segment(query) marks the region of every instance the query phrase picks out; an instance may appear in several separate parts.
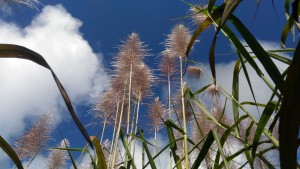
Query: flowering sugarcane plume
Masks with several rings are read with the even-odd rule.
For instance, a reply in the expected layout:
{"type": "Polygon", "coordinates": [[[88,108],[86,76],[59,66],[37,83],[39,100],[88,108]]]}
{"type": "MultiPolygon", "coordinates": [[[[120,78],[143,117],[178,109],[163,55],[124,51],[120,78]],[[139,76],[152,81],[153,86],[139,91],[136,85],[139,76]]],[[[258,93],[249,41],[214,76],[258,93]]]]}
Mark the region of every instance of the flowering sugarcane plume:
{"type": "Polygon", "coordinates": [[[194,24],[199,24],[203,23],[203,22],[207,17],[207,16],[200,12],[203,10],[207,8],[209,6],[205,5],[195,5],[197,6],[193,6],[189,9],[189,13],[192,19],[194,24]]]}
{"type": "Polygon", "coordinates": [[[195,66],[190,66],[188,67],[187,68],[187,72],[189,77],[193,79],[199,80],[201,76],[202,72],[202,71],[199,67],[195,66]]]}
{"type": "Polygon", "coordinates": [[[155,128],[159,129],[163,123],[162,118],[164,118],[166,115],[166,111],[167,111],[165,107],[160,101],[158,97],[154,99],[154,100],[149,107],[149,115],[151,119],[152,123],[152,126],[155,128]]]}
{"type": "Polygon", "coordinates": [[[181,57],[181,58],[185,57],[186,50],[189,43],[191,39],[191,33],[184,25],[180,24],[173,28],[171,32],[168,36],[167,40],[165,42],[166,49],[170,51],[171,52],[171,56],[181,57]]]}
{"type": "MultiPolygon", "coordinates": [[[[48,157],[48,168],[51,169],[61,169],[66,166],[68,158],[69,157],[67,152],[66,150],[52,149],[48,157]]],[[[66,148],[70,146],[69,143],[70,142],[66,139],[63,139],[58,146],[58,148],[66,148]]]]}
{"type": "Polygon", "coordinates": [[[20,159],[31,158],[33,157],[42,150],[45,146],[50,137],[51,127],[51,115],[48,111],[48,113],[43,114],[39,121],[28,131],[18,140],[16,141],[15,146],[16,152],[20,159]]]}

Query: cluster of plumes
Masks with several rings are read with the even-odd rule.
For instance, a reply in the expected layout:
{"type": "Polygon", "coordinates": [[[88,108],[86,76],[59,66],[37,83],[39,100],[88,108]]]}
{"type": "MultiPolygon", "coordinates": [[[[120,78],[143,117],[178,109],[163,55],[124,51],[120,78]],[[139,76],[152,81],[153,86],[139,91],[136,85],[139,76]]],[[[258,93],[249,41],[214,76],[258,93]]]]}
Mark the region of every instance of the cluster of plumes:
{"type": "Polygon", "coordinates": [[[115,58],[114,66],[115,70],[112,88],[117,87],[116,91],[123,93],[125,86],[125,90],[128,90],[128,86],[131,78],[132,84],[133,94],[137,97],[143,97],[150,93],[150,87],[153,81],[152,71],[144,64],[143,59],[144,57],[149,55],[148,51],[145,46],[136,33],[132,33],[132,34],[128,36],[127,40],[119,47],[119,52],[115,58]]]}
{"type": "Polygon", "coordinates": [[[205,5],[195,5],[197,6],[193,6],[189,9],[189,13],[192,19],[195,24],[199,24],[203,23],[203,21],[208,17],[201,12],[209,6],[205,5]]]}
{"type": "Polygon", "coordinates": [[[155,98],[153,102],[150,104],[149,109],[149,115],[152,122],[152,126],[158,130],[162,125],[163,119],[166,115],[167,110],[166,110],[165,106],[161,103],[158,97],[156,98],[155,98]]]}
{"type": "Polygon", "coordinates": [[[46,144],[50,137],[51,127],[51,121],[52,121],[50,112],[43,114],[41,118],[39,120],[31,129],[24,133],[24,134],[20,139],[15,142],[15,150],[20,159],[32,158],[38,154],[41,150],[46,148],[46,144]]]}
{"type": "MultiPolygon", "coordinates": [[[[128,91],[129,84],[130,78],[132,83],[132,90],[131,92],[136,99],[137,100],[147,96],[151,94],[150,89],[154,79],[151,71],[148,66],[143,63],[143,57],[149,55],[148,51],[140,40],[138,34],[132,33],[123,43],[119,48],[119,53],[116,55],[114,65],[115,69],[110,89],[105,92],[102,96],[100,100],[95,104],[94,108],[96,117],[102,119],[105,117],[109,118],[114,116],[117,108],[117,105],[121,106],[120,103],[123,98],[124,91],[128,91]]],[[[126,100],[124,106],[129,102],[126,100]]]]}
{"type": "MultiPolygon", "coordinates": [[[[69,158],[68,154],[66,150],[52,149],[49,154],[48,159],[48,168],[51,169],[60,169],[66,166],[68,158],[69,158]]],[[[58,148],[68,148],[70,145],[68,140],[67,139],[63,139],[58,146],[58,148]]]]}

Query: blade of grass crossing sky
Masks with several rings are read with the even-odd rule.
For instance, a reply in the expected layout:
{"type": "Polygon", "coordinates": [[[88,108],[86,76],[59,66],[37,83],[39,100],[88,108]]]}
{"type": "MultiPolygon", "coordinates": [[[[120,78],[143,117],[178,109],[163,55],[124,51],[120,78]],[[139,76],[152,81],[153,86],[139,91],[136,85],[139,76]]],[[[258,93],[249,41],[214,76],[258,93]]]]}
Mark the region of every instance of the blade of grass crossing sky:
{"type": "Polygon", "coordinates": [[[256,56],[263,66],[268,74],[275,84],[279,90],[280,91],[282,92],[283,91],[283,87],[284,81],[281,75],[281,74],[276,66],[269,56],[263,48],[258,42],[256,39],[244,25],[239,19],[232,15],[230,19],[230,20],[232,23],[242,36],[256,56]]]}
{"type": "MultiPolygon", "coordinates": [[[[144,148],[147,155],[148,159],[150,163],[150,165],[152,169],[156,169],[156,166],[153,158],[147,145],[146,142],[143,141],[142,144],[144,148]]],[[[144,141],[144,135],[139,129],[138,132],[142,140],[143,139],[144,141]]]]}
{"type": "Polygon", "coordinates": [[[201,163],[205,158],[205,157],[214,141],[214,137],[212,131],[210,131],[202,148],[196,159],[191,168],[192,169],[198,169],[200,167],[201,163]]]}
{"type": "Polygon", "coordinates": [[[55,81],[58,87],[66,105],[73,120],[92,149],[93,149],[93,144],[89,137],[88,133],[87,132],[82,124],[79,120],[72,105],[71,101],[68,95],[63,86],[52,69],[41,55],[29,49],[22,46],[15,45],[11,44],[0,44],[0,58],[15,58],[26,59],[34,62],[50,70],[55,81]]]}
{"type": "MultiPolygon", "coordinates": [[[[232,95],[238,102],[239,98],[239,74],[240,62],[241,64],[240,59],[237,59],[234,69],[233,74],[232,91],[232,95]]],[[[239,107],[237,103],[236,102],[232,102],[232,106],[234,119],[236,122],[239,117],[239,107]]]]}
{"type": "Polygon", "coordinates": [[[256,152],[260,138],[261,138],[263,131],[271,116],[274,110],[274,108],[276,105],[274,102],[270,101],[269,101],[263,112],[258,124],[257,123],[257,128],[255,133],[254,135],[253,144],[252,153],[252,157],[254,160],[256,153],[256,152]]]}
{"type": "Polygon", "coordinates": [[[23,167],[21,162],[15,151],[13,149],[6,141],[1,135],[0,138],[0,146],[3,150],[10,158],[14,163],[18,169],[23,169],[23,167]]]}
{"type": "Polygon", "coordinates": [[[179,164],[177,166],[178,169],[182,169],[182,166],[180,161],[179,163],[180,158],[176,153],[177,147],[174,134],[172,130],[172,128],[168,122],[167,124],[164,120],[164,124],[166,127],[168,136],[170,145],[170,148],[172,152],[172,154],[175,164],[179,164]]]}
{"type": "Polygon", "coordinates": [[[282,48],[286,48],[285,44],[286,40],[287,37],[289,33],[293,27],[294,23],[295,23],[294,18],[290,16],[285,25],[281,34],[281,39],[280,43],[282,48]]]}
{"type": "Polygon", "coordinates": [[[102,148],[99,141],[97,137],[93,136],[91,136],[91,140],[93,141],[95,147],[97,159],[96,157],[96,165],[98,169],[107,169],[106,162],[102,149],[102,148]]]}
{"type": "MultiPolygon", "coordinates": [[[[233,130],[246,118],[249,116],[245,115],[243,116],[241,116],[235,123],[235,124],[230,127],[226,129],[220,140],[220,144],[222,148],[233,130]]],[[[216,155],[214,166],[214,168],[217,168],[219,164],[220,152],[219,150],[216,155]]]]}
{"type": "Polygon", "coordinates": [[[218,135],[214,129],[213,128],[212,132],[215,140],[217,144],[218,149],[218,153],[219,151],[221,155],[224,163],[225,164],[225,168],[228,169],[229,169],[229,167],[225,154],[223,150],[223,145],[221,145],[218,135]]]}

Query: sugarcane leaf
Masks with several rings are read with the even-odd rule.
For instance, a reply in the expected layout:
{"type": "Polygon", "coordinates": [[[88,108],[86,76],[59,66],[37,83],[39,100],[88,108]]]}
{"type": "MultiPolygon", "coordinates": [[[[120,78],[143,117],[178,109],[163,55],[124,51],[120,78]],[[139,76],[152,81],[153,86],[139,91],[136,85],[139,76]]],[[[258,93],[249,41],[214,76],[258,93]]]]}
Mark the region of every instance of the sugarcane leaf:
{"type": "MultiPolygon", "coordinates": [[[[142,144],[146,152],[150,165],[152,169],[156,169],[156,166],[153,158],[146,143],[144,142],[142,142],[142,144]]],[[[142,139],[144,140],[144,135],[139,129],[138,131],[139,135],[141,138],[142,139]]]]}
{"type": "Polygon", "coordinates": [[[0,146],[3,150],[10,158],[14,163],[18,169],[23,169],[23,166],[18,156],[11,146],[10,146],[2,136],[0,136],[0,146]]]}
{"type": "Polygon", "coordinates": [[[61,83],[52,69],[41,55],[29,49],[22,46],[10,44],[0,44],[0,58],[13,58],[26,59],[34,62],[50,70],[59,90],[62,96],[71,116],[81,133],[89,144],[92,149],[93,149],[93,144],[89,137],[88,133],[87,132],[82,124],[78,118],[73,107],[70,99],[62,84],[61,83]]]}
{"type": "Polygon", "coordinates": [[[252,157],[255,158],[255,156],[258,144],[263,132],[264,129],[265,131],[265,127],[271,116],[274,110],[274,108],[276,105],[274,102],[270,101],[269,101],[263,112],[261,117],[260,118],[258,125],[257,123],[257,128],[255,133],[254,135],[253,144],[252,153],[252,157]]]}
{"type": "Polygon", "coordinates": [[[212,132],[211,130],[207,136],[206,141],[205,141],[203,146],[195,161],[192,166],[191,169],[198,169],[202,161],[203,161],[209,150],[214,141],[214,137],[212,132]]]}
{"type": "Polygon", "coordinates": [[[214,138],[217,144],[218,149],[218,153],[219,151],[221,155],[224,163],[225,164],[225,168],[228,169],[229,169],[229,166],[224,152],[222,147],[224,146],[222,145],[221,145],[218,135],[215,130],[212,130],[214,138]]]}
{"type": "Polygon", "coordinates": [[[91,140],[93,141],[95,147],[97,159],[96,160],[96,165],[98,168],[99,169],[107,169],[106,161],[104,155],[104,154],[102,150],[102,146],[101,146],[99,141],[97,137],[95,136],[91,136],[91,140]]]}
{"type": "Polygon", "coordinates": [[[285,44],[288,33],[290,32],[294,24],[294,22],[295,22],[293,17],[289,17],[289,18],[286,23],[282,31],[281,35],[281,39],[280,43],[282,47],[282,48],[286,48],[285,44]]]}

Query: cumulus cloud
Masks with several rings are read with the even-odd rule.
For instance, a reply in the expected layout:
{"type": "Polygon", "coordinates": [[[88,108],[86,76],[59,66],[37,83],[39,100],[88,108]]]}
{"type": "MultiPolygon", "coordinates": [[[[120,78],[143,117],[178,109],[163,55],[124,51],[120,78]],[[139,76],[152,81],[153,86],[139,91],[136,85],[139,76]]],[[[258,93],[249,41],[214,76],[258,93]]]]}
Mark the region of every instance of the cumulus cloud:
{"type": "MultiPolygon", "coordinates": [[[[55,72],[68,93],[74,105],[86,104],[94,98],[109,85],[109,79],[103,67],[101,59],[103,57],[101,53],[94,53],[87,41],[83,37],[79,30],[83,22],[73,17],[60,5],[55,6],[45,6],[41,12],[32,21],[27,27],[22,28],[15,24],[0,20],[0,43],[6,43],[22,45],[37,52],[43,56],[55,72]]],[[[1,84],[0,93],[0,126],[1,130],[0,133],[6,140],[10,141],[24,131],[28,119],[35,119],[47,111],[51,111],[58,122],[65,116],[69,114],[65,112],[60,111],[66,108],[49,70],[27,60],[15,59],[0,59],[0,68],[1,66],[0,77],[1,84]]]]}

